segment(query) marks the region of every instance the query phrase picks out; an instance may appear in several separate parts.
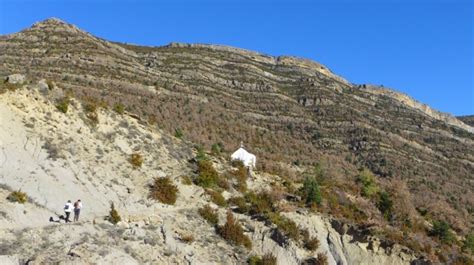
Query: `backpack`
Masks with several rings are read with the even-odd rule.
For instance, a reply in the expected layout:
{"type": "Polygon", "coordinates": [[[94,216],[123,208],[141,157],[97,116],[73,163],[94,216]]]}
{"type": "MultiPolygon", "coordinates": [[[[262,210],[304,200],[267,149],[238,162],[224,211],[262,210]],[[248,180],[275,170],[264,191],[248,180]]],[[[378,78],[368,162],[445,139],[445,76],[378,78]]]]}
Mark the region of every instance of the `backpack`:
{"type": "Polygon", "coordinates": [[[64,210],[69,210],[69,204],[67,204],[64,206],[64,210]]]}

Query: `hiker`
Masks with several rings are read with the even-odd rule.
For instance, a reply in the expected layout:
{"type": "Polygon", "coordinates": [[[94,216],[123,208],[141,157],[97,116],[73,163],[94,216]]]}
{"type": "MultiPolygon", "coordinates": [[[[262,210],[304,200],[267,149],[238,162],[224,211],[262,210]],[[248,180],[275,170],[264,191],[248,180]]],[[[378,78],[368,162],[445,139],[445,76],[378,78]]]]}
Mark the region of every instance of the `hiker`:
{"type": "Polygon", "coordinates": [[[66,215],[65,220],[66,223],[71,221],[69,219],[71,213],[73,209],[73,206],[70,200],[68,200],[64,207],[64,211],[66,215]]]}
{"type": "Polygon", "coordinates": [[[74,204],[74,222],[78,221],[81,209],[82,209],[82,203],[80,199],[78,199],[74,204]]]}

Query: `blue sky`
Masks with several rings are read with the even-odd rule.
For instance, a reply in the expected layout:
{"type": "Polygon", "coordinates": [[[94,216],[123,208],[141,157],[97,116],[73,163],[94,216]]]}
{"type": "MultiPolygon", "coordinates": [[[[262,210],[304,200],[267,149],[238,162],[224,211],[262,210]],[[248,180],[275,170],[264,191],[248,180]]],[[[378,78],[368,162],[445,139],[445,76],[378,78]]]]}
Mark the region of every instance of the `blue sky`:
{"type": "Polygon", "coordinates": [[[13,33],[29,26],[35,22],[54,16],[74,24],[95,35],[109,40],[155,46],[176,42],[224,44],[257,51],[271,55],[291,55],[312,59],[323,64],[353,83],[381,84],[405,93],[439,110],[457,115],[474,114],[473,55],[473,5],[471,0],[343,0],[305,1],[291,0],[193,1],[176,0],[162,1],[137,1],[81,0],[50,1],[0,0],[0,34],[13,33]]]}

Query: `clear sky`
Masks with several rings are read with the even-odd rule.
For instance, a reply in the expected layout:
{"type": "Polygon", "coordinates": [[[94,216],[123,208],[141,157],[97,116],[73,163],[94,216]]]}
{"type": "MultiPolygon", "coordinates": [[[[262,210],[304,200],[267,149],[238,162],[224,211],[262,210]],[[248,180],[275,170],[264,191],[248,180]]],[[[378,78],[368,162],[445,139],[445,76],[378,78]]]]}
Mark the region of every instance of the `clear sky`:
{"type": "Polygon", "coordinates": [[[223,44],[257,51],[271,55],[291,55],[312,59],[326,65],[335,73],[354,83],[381,84],[405,93],[439,110],[457,115],[474,114],[473,55],[473,0],[326,0],[320,1],[246,0],[194,1],[174,0],[162,1],[76,0],[52,1],[0,0],[0,34],[13,33],[29,26],[35,22],[54,16],[73,24],[95,35],[109,40],[155,46],[176,42],[223,44]]]}

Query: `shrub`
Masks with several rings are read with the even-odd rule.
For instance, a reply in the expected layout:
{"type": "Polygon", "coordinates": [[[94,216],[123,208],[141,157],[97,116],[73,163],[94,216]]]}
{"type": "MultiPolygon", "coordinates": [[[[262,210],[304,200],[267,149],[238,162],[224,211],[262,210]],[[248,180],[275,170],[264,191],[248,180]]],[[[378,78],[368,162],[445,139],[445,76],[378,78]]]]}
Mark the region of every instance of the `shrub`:
{"type": "Polygon", "coordinates": [[[307,205],[311,205],[315,204],[320,205],[322,200],[321,193],[319,186],[315,178],[316,177],[311,177],[309,176],[305,178],[302,189],[301,189],[303,197],[305,200],[307,205]]]}
{"type": "Polygon", "coordinates": [[[208,159],[205,152],[203,147],[200,145],[198,145],[195,147],[197,151],[196,159],[197,161],[208,160],[208,159]]]}
{"type": "Polygon", "coordinates": [[[189,176],[183,175],[185,176],[181,176],[181,183],[185,185],[190,185],[192,184],[192,180],[189,176]]]}
{"type": "Polygon", "coordinates": [[[140,168],[142,165],[144,160],[141,154],[139,153],[134,153],[130,155],[129,161],[135,169],[140,168]]]}
{"type": "Polygon", "coordinates": [[[286,236],[291,239],[298,241],[299,237],[299,230],[295,222],[277,213],[272,213],[268,215],[270,221],[277,226],[280,231],[286,236]]]}
{"type": "Polygon", "coordinates": [[[175,137],[179,139],[181,139],[184,135],[181,129],[180,128],[176,128],[175,131],[175,137]]]}
{"type": "Polygon", "coordinates": [[[222,195],[222,194],[216,191],[212,190],[207,190],[206,192],[210,195],[211,201],[217,205],[223,207],[227,206],[227,203],[225,199],[222,195]]]}
{"type": "Polygon", "coordinates": [[[22,192],[19,189],[18,191],[14,191],[9,194],[6,199],[11,202],[17,202],[23,204],[27,202],[28,201],[28,197],[26,193],[22,192]]]}
{"type": "Polygon", "coordinates": [[[247,181],[248,177],[247,170],[242,161],[237,161],[233,163],[233,165],[238,168],[232,174],[235,178],[237,181],[237,183],[235,187],[238,191],[242,192],[246,192],[247,190],[247,181]]]}
{"type": "Polygon", "coordinates": [[[70,98],[66,96],[57,102],[56,107],[59,111],[63,113],[67,113],[70,102],[70,98]]]}
{"type": "Polygon", "coordinates": [[[467,235],[464,242],[463,247],[464,250],[470,252],[472,254],[474,254],[474,233],[471,233],[467,235]]]}
{"type": "Polygon", "coordinates": [[[308,230],[307,231],[306,229],[301,231],[301,234],[303,238],[303,243],[305,248],[311,251],[312,251],[316,250],[319,246],[320,244],[319,240],[315,237],[311,237],[308,230]]]}
{"type": "Polygon", "coordinates": [[[319,253],[316,258],[316,260],[315,264],[320,265],[327,265],[328,263],[327,256],[325,254],[321,253],[319,253]]]}
{"type": "Polygon", "coordinates": [[[276,258],[273,254],[269,253],[267,253],[262,257],[255,255],[249,257],[247,261],[248,264],[251,265],[276,265],[276,258]]]}
{"type": "Polygon", "coordinates": [[[219,226],[217,230],[220,235],[229,242],[235,245],[239,246],[243,246],[248,249],[251,249],[251,245],[252,245],[250,240],[243,232],[243,230],[239,223],[235,219],[230,209],[227,213],[226,223],[222,226],[219,226]]]}
{"type": "Polygon", "coordinates": [[[250,212],[253,213],[262,214],[266,214],[270,213],[274,211],[273,201],[269,193],[267,192],[261,192],[257,194],[256,194],[252,192],[247,192],[245,196],[246,201],[250,203],[250,212]]]}
{"type": "Polygon", "coordinates": [[[198,161],[198,175],[195,182],[198,185],[205,188],[214,187],[216,186],[219,180],[219,176],[218,172],[214,169],[212,162],[207,160],[202,160],[198,161]]]}
{"type": "Polygon", "coordinates": [[[187,234],[185,235],[181,235],[180,239],[182,239],[180,240],[186,243],[190,243],[194,241],[195,239],[193,235],[191,234],[187,234]]]}
{"type": "Polygon", "coordinates": [[[448,223],[444,221],[433,221],[433,226],[430,232],[429,233],[430,236],[436,237],[443,243],[444,243],[448,244],[454,241],[454,236],[450,230],[450,227],[448,223]]]}
{"type": "Polygon", "coordinates": [[[212,208],[211,206],[207,205],[205,205],[205,206],[199,209],[198,208],[198,213],[209,223],[213,225],[217,225],[219,220],[218,217],[217,211],[212,208]]]}
{"type": "Polygon", "coordinates": [[[99,123],[99,120],[97,110],[99,106],[99,103],[96,101],[98,100],[90,99],[83,104],[83,107],[86,113],[86,117],[95,125],[99,123]]]}
{"type": "Polygon", "coordinates": [[[150,193],[149,197],[153,199],[157,200],[163,203],[172,205],[176,202],[178,190],[177,186],[174,185],[172,181],[169,177],[164,177],[166,178],[155,178],[153,185],[151,186],[150,193]]]}
{"type": "Polygon", "coordinates": [[[246,201],[244,197],[233,197],[228,200],[228,204],[233,205],[238,207],[238,211],[241,213],[246,213],[249,211],[250,207],[248,206],[246,201]]]}
{"type": "Polygon", "coordinates": [[[124,114],[125,110],[125,106],[124,105],[120,103],[116,103],[115,105],[114,103],[113,109],[115,112],[121,115],[124,114]]]}
{"type": "Polygon", "coordinates": [[[107,218],[111,223],[116,224],[121,221],[121,218],[118,212],[115,208],[114,203],[111,203],[111,207],[108,218],[107,218]]]}
{"type": "Polygon", "coordinates": [[[383,215],[386,220],[390,221],[392,218],[393,205],[393,201],[391,200],[390,195],[388,192],[383,191],[379,193],[379,198],[376,204],[377,207],[383,215]]]}
{"type": "Polygon", "coordinates": [[[50,80],[46,80],[46,83],[49,90],[53,90],[54,89],[54,85],[52,81],[50,80]]]}
{"type": "Polygon", "coordinates": [[[221,154],[222,150],[223,150],[222,145],[221,143],[214,143],[211,147],[211,153],[215,156],[217,156],[221,154]]]}
{"type": "Polygon", "coordinates": [[[363,169],[359,174],[357,180],[358,182],[362,183],[362,186],[361,195],[365,197],[371,198],[375,196],[378,192],[378,188],[375,182],[375,178],[373,174],[367,169],[363,169]]]}

